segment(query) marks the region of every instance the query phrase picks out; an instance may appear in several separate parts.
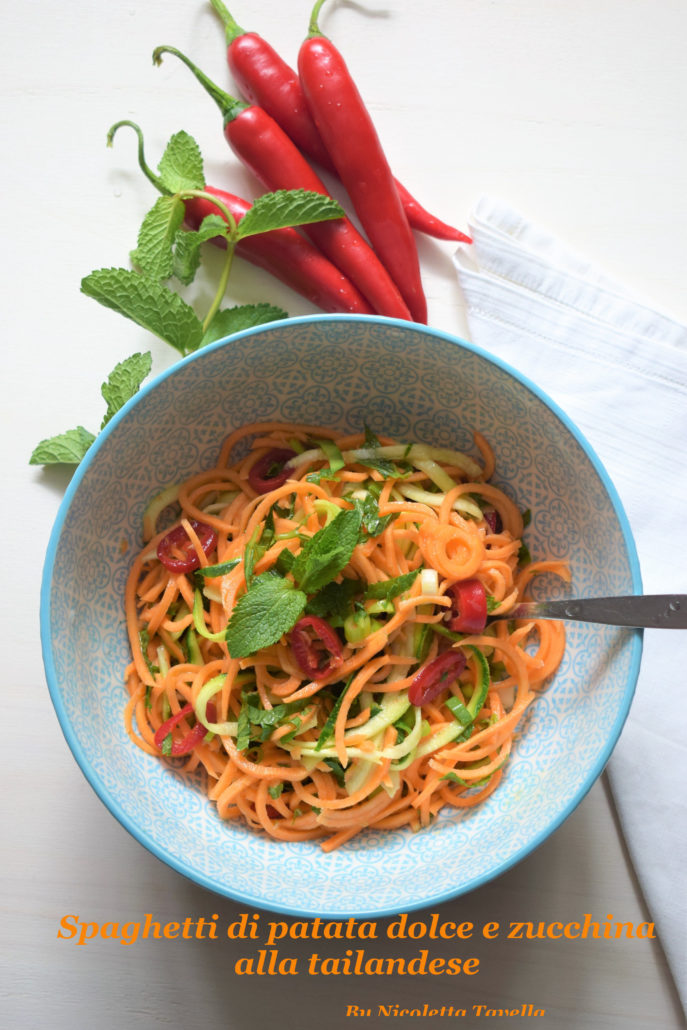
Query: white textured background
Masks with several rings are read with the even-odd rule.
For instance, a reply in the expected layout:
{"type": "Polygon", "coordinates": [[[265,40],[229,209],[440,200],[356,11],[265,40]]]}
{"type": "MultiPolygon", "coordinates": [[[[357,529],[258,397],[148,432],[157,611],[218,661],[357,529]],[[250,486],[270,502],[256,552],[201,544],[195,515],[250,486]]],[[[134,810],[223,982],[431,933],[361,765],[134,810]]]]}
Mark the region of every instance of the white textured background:
{"type": "MultiPolygon", "coordinates": [[[[170,56],[155,70],[150,57],[156,44],[176,44],[228,88],[222,30],[208,4],[152,1],[114,5],[28,0],[4,8],[0,46],[3,231],[3,403],[2,462],[12,481],[5,498],[2,609],[5,713],[0,932],[4,978],[0,996],[0,1023],[13,1029],[157,1027],[260,1028],[281,1017],[304,1028],[346,1027],[345,1004],[416,1003],[515,1007],[528,1001],[548,1011],[535,1025],[559,1028],[668,1028],[684,1026],[658,942],[482,942],[469,949],[437,944],[433,955],[479,954],[483,971],[473,979],[438,977],[429,983],[407,978],[235,978],[232,962],[251,947],[227,942],[144,942],[129,948],[102,940],[82,949],[56,938],[60,917],[69,912],[99,922],[137,920],[150,911],[161,921],[218,913],[220,925],[235,919],[241,907],[207,894],[160,865],[120,828],[92,793],[67,749],[48,699],[38,644],[38,593],[43,552],[65,482],[63,475],[27,468],[28,455],[37,440],[80,423],[96,428],[103,412],[98,386],[114,364],[136,349],[152,349],[157,371],[173,361],[171,349],[78,293],[80,277],[97,267],[126,264],[139,222],[155,195],[135,166],[134,137],[122,131],[111,152],[104,147],[107,127],[123,117],[141,122],[153,166],[170,134],[184,127],[198,139],[206,159],[207,180],[248,196],[260,192],[223,143],[219,113],[184,68],[170,56]]],[[[687,8],[681,0],[415,0],[326,5],[320,24],[342,49],[371,109],[397,176],[436,213],[461,226],[480,192],[495,193],[556,233],[646,297],[687,322],[687,206],[683,200],[687,171],[687,81],[684,68],[687,8]]],[[[647,917],[602,780],[560,831],[527,860],[490,886],[440,908],[446,920],[575,920],[586,912],[639,922],[647,917]]],[[[261,32],[293,63],[308,20],[310,0],[232,0],[232,12],[245,27],[261,32]]],[[[420,245],[432,326],[460,334],[466,327],[447,245],[424,239],[420,245]]],[[[235,301],[272,300],[297,315],[313,309],[254,268],[237,263],[230,287],[235,301]]],[[[377,943],[370,953],[411,956],[418,945],[377,943]]],[[[291,944],[287,954],[311,954],[314,943],[291,944]]]]}

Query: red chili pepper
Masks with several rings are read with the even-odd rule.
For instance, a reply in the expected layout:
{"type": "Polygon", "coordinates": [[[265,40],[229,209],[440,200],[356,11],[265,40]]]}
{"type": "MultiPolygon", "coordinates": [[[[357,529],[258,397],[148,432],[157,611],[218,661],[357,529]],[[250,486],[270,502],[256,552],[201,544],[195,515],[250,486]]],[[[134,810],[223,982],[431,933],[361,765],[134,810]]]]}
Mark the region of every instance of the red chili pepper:
{"type": "Polygon", "coordinates": [[[264,494],[281,486],[289,477],[291,470],[285,466],[290,459],[296,456],[293,450],[285,448],[273,448],[255,462],[249,471],[248,479],[251,486],[258,494],[264,494]]]}
{"type": "MultiPolygon", "coordinates": [[[[208,731],[202,723],[198,722],[181,740],[172,740],[170,753],[173,757],[180,756],[190,753],[203,739],[208,731]]],[[[192,704],[186,704],[179,711],[164,722],[155,733],[154,740],[155,746],[161,750],[165,739],[182,719],[193,712],[192,704]]],[[[211,701],[206,708],[208,721],[214,722],[216,718],[215,705],[211,701]]]]}
{"type": "Polygon", "coordinates": [[[302,88],[315,124],[374,249],[391,275],[415,320],[424,324],[427,320],[427,305],[421,281],[417,247],[397,190],[392,173],[370,115],[339,51],[320,31],[316,19],[324,0],[317,0],[311,16],[309,32],[299,51],[298,67],[302,88]]]}
{"type": "MultiPolygon", "coordinates": [[[[262,268],[325,312],[368,314],[373,313],[373,309],[353,283],[311,243],[292,228],[284,228],[243,238],[236,246],[236,254],[258,267],[262,268]]],[[[186,221],[190,228],[197,228],[208,214],[221,214],[212,203],[202,198],[191,198],[186,201],[186,221]]],[[[206,185],[205,191],[218,197],[238,222],[251,205],[240,197],[206,185]]],[[[212,242],[226,247],[225,239],[218,238],[212,242]]]]}
{"type": "Polygon", "coordinates": [[[484,518],[493,534],[500,534],[503,530],[503,522],[500,513],[495,509],[484,512],[484,518]]]}
{"type": "MultiPolygon", "coordinates": [[[[250,102],[264,108],[303,152],[327,171],[336,173],[334,165],[324,145],[308,108],[297,73],[284,61],[268,42],[256,33],[244,31],[235,21],[220,0],[211,0],[226,29],[228,65],[241,92],[250,102]]],[[[470,236],[429,214],[396,178],[396,186],[409,222],[412,228],[438,239],[472,243],[470,236]]]]}
{"type": "MultiPolygon", "coordinates": [[[[200,568],[200,560],[183,525],[178,525],[168,532],[159,542],[157,548],[157,557],[168,570],[174,573],[184,574],[200,568]]],[[[191,526],[197,535],[205,554],[209,554],[217,544],[217,532],[210,526],[196,520],[189,520],[191,526]]]]}
{"type": "Polygon", "coordinates": [[[447,592],[452,596],[452,606],[448,623],[448,628],[456,632],[471,633],[481,632],[485,628],[487,617],[487,609],[486,592],[482,583],[476,579],[467,579],[456,583],[449,587],[447,592]]]}
{"type": "MultiPolygon", "coordinates": [[[[240,257],[265,270],[326,312],[336,312],[369,314],[374,311],[359,291],[319,250],[293,228],[283,228],[244,238],[237,243],[236,252],[240,257]]],[[[189,197],[184,201],[186,212],[185,222],[189,228],[197,230],[207,215],[222,215],[220,209],[209,200],[202,197],[189,197]]],[[[143,135],[139,125],[129,120],[124,120],[115,124],[108,133],[109,144],[119,128],[126,125],[134,130],[138,137],[138,163],[145,175],[162,194],[169,194],[160,177],[154,173],[145,161],[143,135]]],[[[218,198],[238,223],[251,207],[249,202],[231,193],[205,185],[204,191],[218,198]]],[[[226,248],[226,240],[219,235],[210,242],[226,248]]]]}
{"type": "Polygon", "coordinates": [[[342,643],[336,633],[328,623],[319,617],[309,615],[300,619],[292,629],[289,637],[292,651],[297,662],[304,673],[313,680],[324,679],[342,663],[343,657],[342,643]]]}
{"type": "MultiPolygon", "coordinates": [[[[161,53],[172,53],[186,64],[218,105],[223,115],[225,138],[239,158],[269,190],[288,189],[302,189],[329,195],[324,185],[297,148],[272,118],[262,109],[237,100],[221,90],[192,62],[175,48],[165,46],[155,49],[154,60],[159,63],[161,53]]],[[[412,321],[409,310],[388,271],[349,219],[345,217],[302,226],[303,230],[315,244],[356,286],[377,313],[412,321]]]]}
{"type": "Polygon", "coordinates": [[[411,704],[419,707],[436,699],[443,690],[456,680],[465,668],[467,663],[463,651],[451,650],[443,653],[424,666],[416,675],[410,685],[408,693],[411,704]]]}

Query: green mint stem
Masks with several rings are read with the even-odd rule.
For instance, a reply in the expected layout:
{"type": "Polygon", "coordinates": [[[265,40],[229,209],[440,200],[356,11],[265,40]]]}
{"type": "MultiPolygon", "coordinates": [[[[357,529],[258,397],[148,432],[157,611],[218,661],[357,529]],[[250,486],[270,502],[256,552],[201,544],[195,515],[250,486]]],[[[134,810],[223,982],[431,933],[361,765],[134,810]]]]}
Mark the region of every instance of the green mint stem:
{"type": "Polygon", "coordinates": [[[220,306],[221,301],[225,294],[233,260],[235,245],[232,241],[227,240],[227,252],[217,290],[209,311],[207,313],[203,322],[203,332],[206,332],[220,306]]]}
{"type": "Polygon", "coordinates": [[[128,120],[123,120],[114,124],[107,133],[107,145],[111,147],[116,133],[120,128],[125,126],[132,128],[137,135],[138,139],[138,163],[141,169],[146,176],[161,194],[166,195],[170,195],[170,191],[163,185],[162,181],[152,170],[148,165],[145,159],[144,150],[144,140],[141,128],[135,122],[128,120]]]}
{"type": "Polygon", "coordinates": [[[182,200],[193,197],[208,200],[217,208],[229,225],[230,231],[230,241],[235,244],[235,238],[237,231],[237,224],[235,219],[232,214],[223,202],[218,197],[211,193],[201,190],[185,190],[178,194],[182,200]]]}
{"type": "Polygon", "coordinates": [[[162,62],[161,55],[165,53],[170,53],[182,61],[191,71],[212,98],[217,104],[223,116],[225,124],[233,120],[244,110],[248,109],[251,105],[233,97],[221,89],[187,57],[176,48],[168,46],[159,46],[153,53],[153,63],[159,66],[162,62]]]}
{"type": "Polygon", "coordinates": [[[210,0],[214,9],[219,16],[226,30],[226,41],[228,45],[234,40],[245,34],[245,30],[238,25],[235,20],[227,9],[222,0],[210,0]]]}
{"type": "Polygon", "coordinates": [[[308,34],[307,38],[311,38],[324,35],[319,28],[318,21],[319,13],[326,0],[316,0],[316,1],[311,13],[308,29],[308,34]]]}
{"type": "Polygon", "coordinates": [[[227,252],[217,290],[210,308],[203,322],[203,331],[206,331],[218,309],[225,293],[233,261],[234,252],[236,244],[237,224],[233,216],[223,202],[213,195],[201,190],[185,191],[179,195],[182,200],[188,197],[195,197],[208,200],[216,206],[230,227],[230,235],[227,239],[227,252]]]}

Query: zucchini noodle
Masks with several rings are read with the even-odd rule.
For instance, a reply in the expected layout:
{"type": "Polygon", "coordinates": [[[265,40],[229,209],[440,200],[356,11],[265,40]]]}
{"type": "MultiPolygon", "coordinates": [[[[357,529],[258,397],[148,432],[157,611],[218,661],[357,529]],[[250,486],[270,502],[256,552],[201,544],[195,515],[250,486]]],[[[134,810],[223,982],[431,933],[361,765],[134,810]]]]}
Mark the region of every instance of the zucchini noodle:
{"type": "Polygon", "coordinates": [[[426,828],[443,807],[467,808],[480,804],[499,786],[523,713],[558,667],[566,644],[563,625],[552,621],[482,621],[465,628],[457,599],[466,588],[487,613],[505,614],[521,600],[534,574],[547,571],[570,581],[567,564],[556,561],[532,562],[523,541],[523,515],[511,499],[486,478],[494,473],[494,455],[481,434],[475,434],[477,460],[460,452],[362,434],[346,436],[323,427],[259,422],[234,432],[224,443],[217,466],[156,495],[144,516],[144,545],[129,574],[125,602],[132,659],[125,676],[129,697],[124,713],[127,732],[140,749],[191,772],[200,771],[221,819],[239,819],[281,841],[320,840],[324,851],[332,850],[366,829],[426,828]]]}

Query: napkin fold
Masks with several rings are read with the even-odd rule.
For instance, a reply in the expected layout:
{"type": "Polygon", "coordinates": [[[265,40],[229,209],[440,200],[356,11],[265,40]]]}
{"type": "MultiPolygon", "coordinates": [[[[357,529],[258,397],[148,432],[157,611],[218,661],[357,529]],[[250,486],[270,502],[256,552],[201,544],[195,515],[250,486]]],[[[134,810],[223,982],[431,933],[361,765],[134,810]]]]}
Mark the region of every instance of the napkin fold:
{"type": "MultiPolygon", "coordinates": [[[[482,196],[469,220],[473,246],[461,246],[453,257],[466,305],[471,340],[531,378],[566,411],[594,447],[618,490],[636,539],[645,593],[687,593],[687,535],[684,524],[687,507],[687,328],[629,295],[622,285],[500,200],[482,196]]],[[[687,705],[686,701],[687,631],[646,630],[640,676],[632,709],[608,767],[610,783],[628,849],[684,1006],[687,1010],[687,896],[685,874],[687,867],[687,705]]]]}

